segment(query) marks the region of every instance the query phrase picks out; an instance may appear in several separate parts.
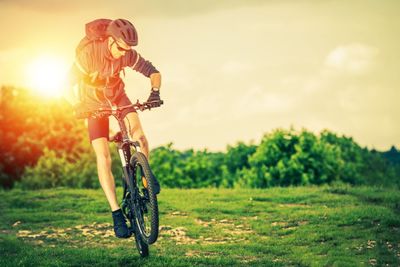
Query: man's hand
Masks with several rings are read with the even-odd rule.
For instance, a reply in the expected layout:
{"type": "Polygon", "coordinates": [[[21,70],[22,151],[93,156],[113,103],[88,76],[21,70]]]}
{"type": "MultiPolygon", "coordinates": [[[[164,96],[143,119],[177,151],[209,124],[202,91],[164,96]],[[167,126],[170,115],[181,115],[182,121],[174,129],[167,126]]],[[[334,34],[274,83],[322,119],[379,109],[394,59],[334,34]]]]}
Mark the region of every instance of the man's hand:
{"type": "Polygon", "coordinates": [[[153,88],[152,87],[151,93],[148,99],[147,98],[147,102],[159,101],[161,100],[160,97],[160,91],[158,89],[156,90],[153,88]]]}

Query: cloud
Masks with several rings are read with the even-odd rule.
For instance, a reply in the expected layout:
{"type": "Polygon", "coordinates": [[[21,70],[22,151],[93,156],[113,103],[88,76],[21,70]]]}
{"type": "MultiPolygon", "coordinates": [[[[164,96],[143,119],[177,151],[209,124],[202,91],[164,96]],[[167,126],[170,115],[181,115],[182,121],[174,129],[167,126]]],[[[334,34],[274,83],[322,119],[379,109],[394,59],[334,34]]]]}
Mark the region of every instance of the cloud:
{"type": "Polygon", "coordinates": [[[355,43],[337,47],[329,53],[325,60],[325,66],[330,70],[348,73],[353,74],[363,74],[369,71],[373,66],[375,62],[376,58],[378,54],[378,49],[374,47],[363,44],[355,43]]]}
{"type": "Polygon", "coordinates": [[[294,98],[283,91],[279,92],[275,92],[268,90],[263,86],[256,85],[245,90],[239,95],[237,95],[235,101],[234,99],[235,106],[243,107],[242,115],[249,115],[258,113],[261,114],[272,114],[288,112],[292,110],[294,102],[294,98]]]}

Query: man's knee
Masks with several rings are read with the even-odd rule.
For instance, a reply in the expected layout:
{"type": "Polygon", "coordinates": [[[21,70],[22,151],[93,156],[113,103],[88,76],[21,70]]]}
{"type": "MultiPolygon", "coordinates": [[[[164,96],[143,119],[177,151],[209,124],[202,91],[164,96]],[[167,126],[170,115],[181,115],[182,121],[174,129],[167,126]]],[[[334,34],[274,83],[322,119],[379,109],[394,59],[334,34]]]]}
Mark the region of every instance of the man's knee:
{"type": "Polygon", "coordinates": [[[96,155],[97,159],[97,164],[101,167],[111,168],[111,164],[112,160],[110,154],[105,153],[101,153],[96,155]]]}
{"type": "Polygon", "coordinates": [[[140,134],[142,135],[139,135],[138,140],[140,143],[142,147],[146,147],[146,148],[148,147],[148,143],[147,139],[144,134],[140,134]]]}
{"type": "Polygon", "coordinates": [[[99,167],[103,167],[110,168],[111,166],[111,157],[108,145],[106,138],[100,138],[92,141],[92,145],[94,149],[96,155],[97,161],[97,163],[99,167]]]}

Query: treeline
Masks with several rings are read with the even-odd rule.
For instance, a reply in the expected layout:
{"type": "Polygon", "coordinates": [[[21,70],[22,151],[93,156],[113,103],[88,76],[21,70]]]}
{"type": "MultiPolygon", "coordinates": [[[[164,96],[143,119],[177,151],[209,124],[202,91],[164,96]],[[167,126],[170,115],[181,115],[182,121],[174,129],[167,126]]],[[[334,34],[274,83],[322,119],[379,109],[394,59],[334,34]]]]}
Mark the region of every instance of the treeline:
{"type": "MultiPolygon", "coordinates": [[[[69,105],[63,99],[50,99],[39,96],[23,88],[0,87],[0,146],[1,150],[0,167],[0,187],[11,188],[16,185],[26,188],[48,188],[56,186],[63,186],[92,188],[99,187],[97,179],[96,159],[89,142],[86,127],[83,120],[76,120],[69,105]]],[[[121,171],[117,164],[113,164],[115,173],[121,175],[121,171]]],[[[117,159],[115,154],[112,159],[117,159]]]]}
{"type": "MultiPolygon", "coordinates": [[[[386,159],[383,153],[361,147],[349,137],[341,136],[326,130],[317,135],[304,129],[300,131],[292,129],[277,129],[265,135],[259,145],[247,144],[240,142],[234,146],[228,146],[226,153],[212,153],[205,151],[198,151],[188,150],[183,152],[173,149],[172,144],[154,149],[152,154],[151,165],[154,171],[165,186],[186,188],[201,187],[232,187],[262,188],[278,186],[314,185],[329,184],[338,182],[359,185],[400,186],[400,171],[398,163],[386,159]]],[[[396,149],[392,148],[392,152],[400,154],[396,149]]]]}
{"type": "MultiPolygon", "coordinates": [[[[173,148],[172,143],[152,150],[150,163],[162,186],[181,188],[215,187],[232,188],[237,187],[262,188],[274,186],[319,185],[339,182],[357,185],[363,184],[400,187],[400,153],[395,147],[384,153],[360,147],[352,138],[338,135],[330,131],[326,130],[317,135],[304,129],[299,131],[292,129],[277,129],[265,135],[258,144],[240,142],[227,148],[225,152],[216,152],[187,150],[181,151],[173,148]]],[[[60,186],[84,188],[96,188],[100,185],[97,179],[96,159],[88,140],[86,127],[83,121],[78,121],[73,117],[71,108],[62,100],[44,100],[30,93],[26,90],[9,87],[2,87],[0,97],[0,144],[2,155],[0,162],[0,185],[5,188],[19,187],[33,189],[60,186]]],[[[112,146],[113,170],[116,181],[120,182],[122,174],[116,151],[112,146]]]]}

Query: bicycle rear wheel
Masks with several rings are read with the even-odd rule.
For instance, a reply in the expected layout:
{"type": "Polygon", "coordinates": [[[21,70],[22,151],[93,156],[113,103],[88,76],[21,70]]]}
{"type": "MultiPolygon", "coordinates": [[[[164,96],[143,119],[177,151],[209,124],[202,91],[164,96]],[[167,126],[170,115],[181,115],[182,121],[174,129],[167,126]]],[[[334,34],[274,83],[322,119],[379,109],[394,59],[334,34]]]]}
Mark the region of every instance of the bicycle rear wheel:
{"type": "Polygon", "coordinates": [[[157,197],[154,190],[154,181],[155,179],[152,173],[146,157],[141,152],[137,152],[132,155],[130,162],[130,165],[136,178],[137,191],[136,198],[133,204],[135,205],[135,217],[137,225],[137,229],[139,232],[143,241],[148,244],[152,244],[157,240],[158,234],[159,219],[158,214],[158,208],[157,197]],[[142,178],[146,179],[143,182],[142,178]]]}

